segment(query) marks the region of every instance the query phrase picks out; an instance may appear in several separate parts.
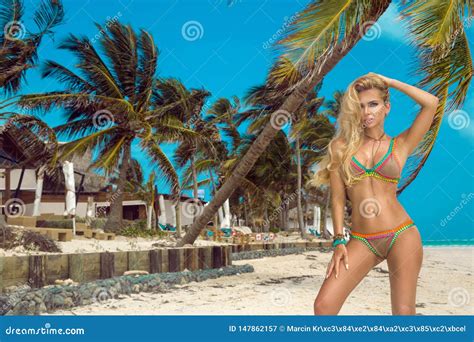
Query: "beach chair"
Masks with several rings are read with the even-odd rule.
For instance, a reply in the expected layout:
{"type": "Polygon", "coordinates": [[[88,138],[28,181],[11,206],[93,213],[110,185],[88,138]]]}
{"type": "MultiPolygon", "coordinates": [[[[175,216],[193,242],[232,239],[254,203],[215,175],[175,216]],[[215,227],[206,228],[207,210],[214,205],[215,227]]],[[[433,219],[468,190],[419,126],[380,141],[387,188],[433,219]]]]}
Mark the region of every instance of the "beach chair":
{"type": "Polygon", "coordinates": [[[173,226],[169,224],[164,225],[160,223],[158,223],[158,228],[163,232],[169,233],[173,233],[176,232],[176,227],[173,226]]]}
{"type": "Polygon", "coordinates": [[[309,229],[310,234],[317,237],[321,237],[321,234],[316,231],[316,229],[309,228],[308,231],[309,229]]]}

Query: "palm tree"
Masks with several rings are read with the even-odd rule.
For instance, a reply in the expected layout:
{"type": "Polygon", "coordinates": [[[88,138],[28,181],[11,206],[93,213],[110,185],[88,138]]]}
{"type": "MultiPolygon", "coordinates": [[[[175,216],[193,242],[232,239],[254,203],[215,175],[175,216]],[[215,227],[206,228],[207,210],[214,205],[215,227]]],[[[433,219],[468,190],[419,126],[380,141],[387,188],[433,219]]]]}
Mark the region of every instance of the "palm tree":
{"type": "MultiPolygon", "coordinates": [[[[301,141],[302,147],[302,154],[305,161],[302,165],[312,166],[318,163],[324,155],[329,142],[333,137],[336,131],[335,126],[328,118],[337,118],[342,97],[340,91],[336,91],[333,95],[334,100],[325,100],[322,98],[315,99],[316,106],[314,115],[308,116],[299,122],[295,123],[294,129],[292,133],[297,133],[301,141]],[[328,108],[326,109],[318,110],[322,108],[328,108]],[[322,101],[323,106],[320,105],[322,101]]],[[[325,193],[324,198],[324,203],[322,219],[323,237],[330,237],[326,229],[326,214],[328,211],[330,197],[329,188],[323,185],[321,190],[325,193]]],[[[311,183],[311,177],[308,177],[303,183],[307,185],[311,183]]]]}
{"type": "Polygon", "coordinates": [[[173,193],[178,193],[179,183],[178,177],[171,162],[161,148],[160,143],[164,142],[190,139],[194,141],[197,134],[183,126],[179,119],[169,114],[174,105],[158,106],[159,91],[154,90],[157,83],[155,76],[157,69],[158,51],[151,35],[142,29],[138,36],[130,26],[123,25],[118,22],[109,23],[107,30],[97,24],[98,29],[105,34],[98,40],[105,56],[100,55],[85,36],[79,37],[72,34],[58,47],[72,52],[78,60],[77,73],[53,61],[48,61],[43,70],[43,77],[55,78],[63,84],[65,89],[53,92],[24,95],[17,101],[20,106],[43,113],[54,107],[62,108],[67,122],[54,128],[58,135],[64,135],[73,140],[60,147],[60,158],[64,159],[73,154],[80,154],[89,148],[98,153],[90,168],[103,169],[107,175],[119,169],[116,193],[111,204],[110,214],[104,229],[112,231],[119,230],[122,226],[122,204],[127,174],[130,164],[132,143],[137,142],[141,152],[148,156],[151,164],[158,168],[162,173],[164,181],[170,184],[173,193]]]}
{"type": "MultiPolygon", "coordinates": [[[[184,127],[194,130],[204,136],[212,137],[215,133],[216,129],[211,126],[206,124],[201,117],[201,112],[207,97],[212,94],[202,89],[194,89],[188,90],[178,79],[168,79],[161,82],[158,86],[162,94],[159,105],[161,106],[176,103],[180,103],[173,108],[174,116],[178,118],[182,121],[184,127]]],[[[189,163],[192,171],[193,191],[194,198],[198,199],[198,185],[195,161],[197,154],[204,150],[208,150],[208,140],[203,144],[203,139],[196,139],[196,141],[184,141],[180,143],[175,153],[174,161],[178,168],[182,168],[189,163]]]]}
{"type": "MultiPolygon", "coordinates": [[[[283,53],[270,72],[267,82],[280,91],[279,96],[285,99],[282,105],[271,115],[275,118],[283,115],[287,117],[296,112],[308,94],[359,41],[390,5],[390,0],[374,0],[358,1],[342,0],[332,1],[316,0],[310,2],[289,27],[287,32],[278,43],[283,53]]],[[[455,3],[439,1],[405,3],[403,14],[411,29],[414,43],[418,48],[421,65],[420,70],[425,76],[420,85],[430,86],[430,90],[441,99],[433,124],[417,152],[422,158],[400,191],[415,178],[431,150],[439,128],[448,96],[448,85],[457,85],[450,95],[454,99],[453,106],[460,106],[464,101],[472,75],[472,63],[467,39],[462,29],[463,19],[466,12],[471,14],[471,3],[467,0],[460,0],[455,3]]],[[[193,243],[208,220],[239,185],[242,180],[279,130],[279,124],[276,128],[270,121],[225,182],[182,240],[178,241],[178,246],[193,243]]]]}
{"type": "Polygon", "coordinates": [[[55,27],[62,23],[64,16],[63,7],[61,1],[57,0],[42,1],[36,10],[33,16],[33,20],[37,27],[37,32],[32,32],[28,31],[23,23],[24,7],[22,0],[1,0],[0,9],[0,87],[8,93],[14,93],[20,88],[21,82],[25,75],[26,71],[34,66],[37,62],[38,57],[37,52],[42,40],[45,35],[51,35],[55,27]]]}
{"type": "MultiPolygon", "coordinates": [[[[194,198],[198,201],[198,173],[196,170],[196,159],[199,152],[208,148],[209,143],[209,139],[202,139],[201,137],[208,137],[212,135],[212,128],[203,124],[201,117],[201,112],[206,100],[211,94],[207,91],[203,89],[187,89],[180,80],[173,78],[159,80],[154,95],[153,102],[156,107],[170,108],[164,114],[180,120],[181,124],[186,128],[195,131],[200,135],[193,140],[190,139],[181,141],[174,155],[174,164],[178,168],[182,168],[189,162],[192,171],[193,193],[194,198]]],[[[177,195],[175,199],[177,230],[177,236],[181,238],[181,232],[180,195],[183,189],[181,187],[177,189],[177,195]]]]}
{"type": "Polygon", "coordinates": [[[156,175],[155,172],[151,172],[147,181],[145,184],[137,184],[137,189],[135,192],[141,200],[145,201],[147,208],[147,229],[156,229],[156,214],[154,209],[155,203],[155,193],[154,191],[156,175]]]}

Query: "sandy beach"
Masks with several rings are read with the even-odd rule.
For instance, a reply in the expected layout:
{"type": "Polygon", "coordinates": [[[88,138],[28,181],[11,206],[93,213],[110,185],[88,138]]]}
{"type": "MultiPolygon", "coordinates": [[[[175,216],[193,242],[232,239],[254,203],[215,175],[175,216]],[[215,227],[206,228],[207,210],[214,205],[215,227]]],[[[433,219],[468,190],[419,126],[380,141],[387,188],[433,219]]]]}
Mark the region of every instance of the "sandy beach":
{"type": "MultiPolygon", "coordinates": [[[[166,293],[142,293],[125,296],[102,303],[51,313],[55,315],[313,315],[313,301],[322,282],[327,265],[333,252],[308,251],[302,254],[234,261],[234,265],[251,264],[256,272],[196,282],[178,286],[166,293]]],[[[417,315],[473,315],[473,281],[474,247],[425,247],[423,264],[420,274],[417,292],[417,315]]],[[[351,294],[340,311],[339,315],[391,315],[390,293],[387,263],[384,261],[375,267],[351,294]]]]}

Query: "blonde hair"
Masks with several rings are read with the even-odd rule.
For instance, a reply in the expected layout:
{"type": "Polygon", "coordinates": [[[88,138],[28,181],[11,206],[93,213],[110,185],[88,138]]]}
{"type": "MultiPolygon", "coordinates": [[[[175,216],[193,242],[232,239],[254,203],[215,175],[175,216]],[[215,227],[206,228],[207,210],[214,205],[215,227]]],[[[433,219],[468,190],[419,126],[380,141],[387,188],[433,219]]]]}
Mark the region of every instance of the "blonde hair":
{"type": "Polygon", "coordinates": [[[336,133],[329,143],[327,151],[319,163],[319,169],[310,181],[310,185],[314,186],[327,185],[330,183],[329,172],[340,167],[341,175],[346,186],[351,186],[354,180],[354,176],[351,171],[350,164],[350,159],[358,150],[362,143],[363,128],[361,123],[362,115],[358,93],[365,90],[377,88],[385,104],[389,102],[389,96],[388,85],[385,80],[376,74],[369,73],[354,80],[348,87],[342,99],[336,127],[336,133]],[[337,144],[337,147],[333,145],[337,144]]]}

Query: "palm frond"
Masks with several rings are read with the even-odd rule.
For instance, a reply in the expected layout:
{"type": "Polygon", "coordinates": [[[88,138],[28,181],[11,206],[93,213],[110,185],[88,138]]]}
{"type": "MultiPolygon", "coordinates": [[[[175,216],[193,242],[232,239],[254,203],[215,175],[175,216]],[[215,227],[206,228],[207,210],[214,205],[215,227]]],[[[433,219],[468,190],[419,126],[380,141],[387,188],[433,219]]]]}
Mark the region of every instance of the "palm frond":
{"type": "Polygon", "coordinates": [[[418,86],[428,88],[428,91],[437,96],[440,100],[434,119],[427,133],[408,158],[404,169],[405,173],[398,185],[397,194],[401,193],[416,177],[421,170],[432,150],[438,134],[445,112],[462,106],[466,98],[468,89],[472,80],[473,66],[468,40],[463,29],[466,14],[472,16],[472,5],[467,1],[459,1],[447,2],[437,1],[408,3],[402,9],[402,16],[408,24],[412,39],[412,44],[417,50],[417,59],[419,63],[414,72],[422,76],[418,86]]]}
{"type": "Polygon", "coordinates": [[[63,6],[60,0],[50,0],[44,1],[39,5],[34,14],[34,20],[40,32],[35,33],[35,37],[41,37],[46,34],[52,34],[52,29],[62,23],[65,15],[63,6]]]}
{"type": "Polygon", "coordinates": [[[329,49],[336,43],[343,39],[346,33],[351,31],[361,18],[360,14],[368,12],[371,1],[337,0],[334,1],[324,0],[310,2],[305,9],[296,14],[294,19],[288,26],[285,33],[278,41],[276,46],[280,53],[280,58],[274,70],[270,73],[273,84],[280,84],[286,82],[291,84],[296,82],[312,69],[316,59],[329,49]]]}
{"type": "Polygon", "coordinates": [[[23,16],[24,12],[24,8],[23,4],[21,0],[2,0],[0,4],[0,27],[3,28],[0,32],[0,43],[5,39],[5,30],[8,24],[14,22],[19,22],[23,16]]]}

